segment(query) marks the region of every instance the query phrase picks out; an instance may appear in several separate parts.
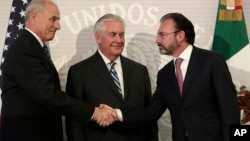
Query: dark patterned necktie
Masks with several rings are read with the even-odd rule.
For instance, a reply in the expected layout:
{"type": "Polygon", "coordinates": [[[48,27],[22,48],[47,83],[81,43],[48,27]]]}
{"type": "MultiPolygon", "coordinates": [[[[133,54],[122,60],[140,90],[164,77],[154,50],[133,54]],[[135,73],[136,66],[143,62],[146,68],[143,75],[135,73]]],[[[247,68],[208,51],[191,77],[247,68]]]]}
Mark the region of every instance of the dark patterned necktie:
{"type": "Polygon", "coordinates": [[[44,54],[45,53],[48,58],[49,61],[52,66],[54,66],[53,62],[52,62],[49,50],[47,46],[45,44],[43,47],[44,54]]]}
{"type": "Polygon", "coordinates": [[[111,67],[110,68],[110,72],[113,79],[116,85],[118,90],[120,93],[121,95],[122,93],[120,83],[117,73],[114,67],[114,66],[116,63],[112,61],[109,63],[111,67]]]}
{"type": "Polygon", "coordinates": [[[50,54],[50,53],[47,46],[45,44],[43,47],[43,50],[49,59],[51,59],[50,54]]]}
{"type": "Polygon", "coordinates": [[[183,77],[182,72],[180,66],[183,60],[182,58],[177,58],[175,62],[176,70],[176,75],[179,88],[180,95],[182,95],[183,83],[183,77]]]}

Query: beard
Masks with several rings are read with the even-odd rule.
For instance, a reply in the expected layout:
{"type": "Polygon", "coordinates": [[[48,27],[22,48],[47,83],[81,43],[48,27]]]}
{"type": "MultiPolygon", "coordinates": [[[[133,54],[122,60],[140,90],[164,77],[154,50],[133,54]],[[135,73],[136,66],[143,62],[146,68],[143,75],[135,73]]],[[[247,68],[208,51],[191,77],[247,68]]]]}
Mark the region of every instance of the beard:
{"type": "Polygon", "coordinates": [[[174,51],[177,50],[180,45],[175,41],[173,44],[166,46],[162,44],[158,43],[158,45],[160,48],[159,49],[161,54],[164,55],[173,55],[174,51]]]}
{"type": "Polygon", "coordinates": [[[172,55],[172,51],[162,46],[163,47],[159,49],[161,54],[164,55],[172,55]]]}

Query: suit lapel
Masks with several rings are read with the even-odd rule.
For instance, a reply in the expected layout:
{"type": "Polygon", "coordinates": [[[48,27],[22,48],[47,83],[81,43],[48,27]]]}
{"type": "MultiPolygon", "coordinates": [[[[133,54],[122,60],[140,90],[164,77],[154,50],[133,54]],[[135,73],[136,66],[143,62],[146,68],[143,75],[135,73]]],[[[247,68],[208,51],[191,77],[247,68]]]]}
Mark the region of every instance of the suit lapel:
{"type": "Polygon", "coordinates": [[[185,81],[184,79],[183,90],[183,97],[185,97],[186,93],[187,90],[192,83],[192,81],[196,75],[198,72],[199,74],[200,63],[201,65],[200,61],[201,62],[200,56],[198,52],[198,49],[195,47],[193,47],[193,49],[190,60],[188,66],[185,81]]]}
{"type": "Polygon", "coordinates": [[[119,92],[116,85],[115,84],[112,77],[111,76],[109,70],[108,70],[106,65],[102,58],[98,52],[96,52],[93,57],[94,59],[94,66],[93,66],[95,71],[97,72],[96,74],[100,76],[112,90],[117,97],[123,101],[123,97],[122,96],[119,92]]]}
{"type": "Polygon", "coordinates": [[[57,73],[57,71],[52,61],[52,60],[49,59],[44,52],[42,54],[43,58],[48,65],[50,66],[53,71],[57,73]]]}
{"type": "Polygon", "coordinates": [[[56,76],[56,79],[59,83],[59,79],[57,71],[52,61],[50,60],[49,59],[44,52],[39,42],[38,41],[29,31],[25,30],[23,32],[24,36],[26,36],[34,45],[33,47],[37,50],[44,60],[46,64],[46,66],[48,66],[53,72],[52,76],[56,76]]]}
{"type": "Polygon", "coordinates": [[[129,96],[128,97],[129,92],[128,94],[130,88],[131,70],[133,69],[121,55],[120,59],[121,57],[121,65],[123,73],[124,90],[124,98],[125,102],[126,100],[129,96]]]}

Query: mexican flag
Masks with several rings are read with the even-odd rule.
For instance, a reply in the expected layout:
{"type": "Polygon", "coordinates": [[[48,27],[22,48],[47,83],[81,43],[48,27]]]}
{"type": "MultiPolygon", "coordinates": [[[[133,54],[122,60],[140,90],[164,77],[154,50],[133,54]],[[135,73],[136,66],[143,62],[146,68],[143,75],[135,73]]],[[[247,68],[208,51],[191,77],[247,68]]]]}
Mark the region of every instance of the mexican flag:
{"type": "Polygon", "coordinates": [[[244,17],[242,4],[242,0],[220,0],[219,3],[216,22],[212,50],[221,53],[226,59],[235,84],[238,88],[243,85],[250,89],[250,48],[248,36],[244,17]]]}
{"type": "MultiPolygon", "coordinates": [[[[249,89],[250,91],[250,49],[249,40],[247,32],[245,20],[243,12],[242,0],[219,0],[217,16],[214,34],[214,38],[212,48],[213,51],[221,53],[225,57],[232,76],[233,81],[240,96],[244,96],[246,94],[250,94],[250,92],[246,90],[249,89]],[[239,89],[244,90],[243,92],[239,89]]],[[[249,113],[247,113],[250,117],[250,109],[246,109],[249,113]]],[[[249,97],[247,95],[248,99],[242,101],[250,101],[249,97]]],[[[250,119],[246,119],[245,123],[250,121],[250,119]]],[[[245,97],[237,97],[240,98],[247,98],[245,97]]],[[[243,105],[246,106],[247,102],[243,105]]]]}

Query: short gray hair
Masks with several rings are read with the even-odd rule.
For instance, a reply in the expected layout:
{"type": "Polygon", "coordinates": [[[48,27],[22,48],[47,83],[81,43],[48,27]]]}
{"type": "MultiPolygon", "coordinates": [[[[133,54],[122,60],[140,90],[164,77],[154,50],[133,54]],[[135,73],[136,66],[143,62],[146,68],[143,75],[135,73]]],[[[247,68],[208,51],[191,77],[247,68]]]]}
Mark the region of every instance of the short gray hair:
{"type": "Polygon", "coordinates": [[[54,3],[53,0],[32,0],[28,5],[26,9],[25,16],[25,23],[29,17],[30,17],[31,13],[35,11],[35,12],[40,13],[42,13],[44,9],[46,3],[49,2],[54,3]]]}
{"type": "Polygon", "coordinates": [[[112,14],[106,14],[104,15],[98,19],[94,26],[94,32],[104,32],[106,28],[104,23],[106,22],[115,21],[120,22],[123,26],[125,30],[125,26],[126,26],[124,21],[120,16],[112,14]]]}

